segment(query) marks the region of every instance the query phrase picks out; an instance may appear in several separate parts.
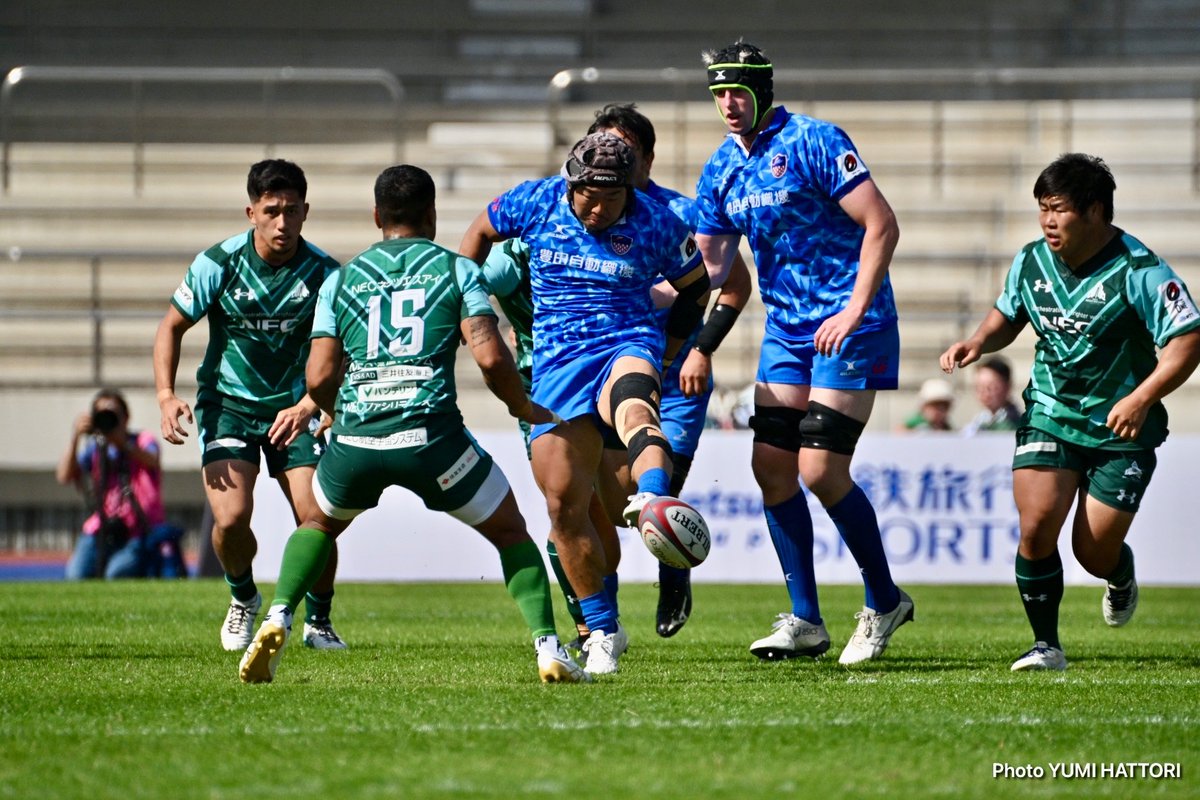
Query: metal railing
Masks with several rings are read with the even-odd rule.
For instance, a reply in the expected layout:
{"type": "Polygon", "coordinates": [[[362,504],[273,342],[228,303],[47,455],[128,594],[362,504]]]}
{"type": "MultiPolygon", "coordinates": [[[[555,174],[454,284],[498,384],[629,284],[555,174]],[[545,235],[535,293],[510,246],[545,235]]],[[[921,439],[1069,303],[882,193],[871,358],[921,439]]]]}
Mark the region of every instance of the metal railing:
{"type": "MultiPolygon", "coordinates": [[[[775,99],[797,98],[802,106],[815,99],[836,100],[863,88],[888,91],[894,99],[926,100],[930,103],[931,129],[929,144],[930,179],[935,190],[941,194],[948,165],[946,154],[946,101],[939,99],[947,88],[981,96],[976,99],[1050,100],[1063,106],[1062,150],[1073,151],[1073,102],[1088,97],[1097,86],[1158,86],[1180,99],[1192,100],[1189,129],[1191,134],[1190,165],[1193,191],[1200,194],[1200,65],[1110,67],[978,69],[774,69],[775,99]]],[[[683,165],[689,162],[686,146],[689,123],[685,107],[703,96],[704,76],[699,65],[694,68],[632,69],[586,67],[560,71],[550,80],[547,91],[547,115],[553,133],[546,161],[548,172],[561,162],[562,147],[573,142],[582,131],[563,129],[563,110],[571,101],[572,90],[584,87],[653,86],[660,94],[664,84],[672,88],[674,111],[669,125],[674,134],[676,185],[686,185],[688,176],[683,174],[683,165]]]]}
{"type": "Polygon", "coordinates": [[[20,66],[9,71],[0,87],[0,183],[5,194],[9,192],[11,176],[11,149],[13,134],[10,121],[19,98],[15,90],[24,84],[61,84],[80,91],[84,86],[103,84],[126,86],[131,90],[128,119],[132,136],[120,141],[133,147],[132,165],[135,190],[140,195],[144,168],[143,146],[155,138],[147,126],[148,101],[145,96],[146,84],[178,84],[185,89],[173,100],[185,104],[192,102],[185,88],[206,85],[258,84],[261,88],[260,111],[265,129],[272,133],[262,142],[270,152],[278,141],[279,127],[270,123],[279,111],[278,87],[285,84],[350,87],[376,87],[385,93],[391,108],[395,161],[400,162],[403,149],[403,86],[392,73],[378,69],[264,68],[62,67],[52,66],[20,66]]]}

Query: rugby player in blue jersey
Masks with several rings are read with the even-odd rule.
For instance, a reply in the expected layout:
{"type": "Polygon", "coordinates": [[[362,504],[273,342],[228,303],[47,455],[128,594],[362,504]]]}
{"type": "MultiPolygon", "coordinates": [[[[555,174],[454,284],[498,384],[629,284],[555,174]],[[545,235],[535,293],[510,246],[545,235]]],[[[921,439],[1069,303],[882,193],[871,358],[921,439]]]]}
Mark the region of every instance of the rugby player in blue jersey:
{"type": "MultiPolygon", "coordinates": [[[[662,431],[671,445],[672,476],[669,494],[678,497],[682,493],[705,423],[707,409],[713,386],[711,357],[733,325],[749,298],[752,288],[748,268],[740,255],[735,253],[733,263],[706,325],[696,324],[671,367],[664,371],[661,404],[662,431]]],[[[693,230],[695,226],[694,200],[651,180],[656,134],[651,121],[631,104],[608,104],[598,111],[588,133],[606,131],[623,139],[634,152],[637,162],[633,179],[634,186],[671,210],[693,230]]],[[[691,570],[678,568],[659,562],[659,597],[656,612],[656,632],[663,637],[673,636],[685,625],[692,611],[691,570]]],[[[669,282],[661,280],[653,288],[659,322],[665,328],[675,294],[669,282]]],[[[623,450],[606,446],[605,454],[606,472],[616,472],[624,483],[628,475],[623,450]]]]}
{"type": "Polygon", "coordinates": [[[632,187],[635,154],[619,137],[595,132],[575,144],[559,176],[523,183],[495,199],[466,231],[460,253],[482,263],[494,242],[520,237],[530,248],[530,280],[534,306],[533,401],[558,413],[565,422],[534,425],[531,444],[533,474],[546,497],[551,531],[562,565],[579,598],[590,633],[584,646],[590,674],[614,673],[628,641],[602,580],[606,565],[601,545],[587,512],[601,468],[603,426],[614,430],[628,449],[628,462],[638,490],[624,510],[625,522],[635,526],[640,509],[653,497],[668,494],[671,475],[670,446],[659,425],[660,371],[671,363],[705,310],[710,282],[689,228],[669,210],[632,187]],[[650,288],[661,274],[679,291],[664,336],[655,319],[650,288]]]}
{"type": "Polygon", "coordinates": [[[751,644],[751,652],[764,659],[822,655],[831,643],[819,609],[813,558],[813,524],[799,478],[822,503],[858,565],[865,584],[865,605],[839,663],[852,665],[881,655],[897,627],[913,618],[913,600],[892,581],[874,509],[850,473],[851,460],[878,391],[897,388],[899,345],[896,310],[887,271],[900,232],[894,215],[847,135],[833,124],[773,106],[772,63],[758,48],[742,41],[704,55],[709,87],[730,134],[704,166],[697,188],[697,241],[718,282],[744,235],[754,256],[767,317],[756,380],[752,468],[763,495],[765,518],[781,564],[793,608],[780,616],[770,635],[751,644]]]}

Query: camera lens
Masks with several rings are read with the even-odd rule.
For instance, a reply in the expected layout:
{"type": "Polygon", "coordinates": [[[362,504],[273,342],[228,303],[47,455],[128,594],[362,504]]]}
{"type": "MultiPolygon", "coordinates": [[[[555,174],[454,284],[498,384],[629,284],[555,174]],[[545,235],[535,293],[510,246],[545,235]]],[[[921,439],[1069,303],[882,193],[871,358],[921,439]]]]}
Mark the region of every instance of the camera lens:
{"type": "Polygon", "coordinates": [[[92,419],[92,425],[95,430],[106,434],[114,430],[118,425],[118,415],[113,411],[105,409],[101,409],[93,412],[92,419]]]}

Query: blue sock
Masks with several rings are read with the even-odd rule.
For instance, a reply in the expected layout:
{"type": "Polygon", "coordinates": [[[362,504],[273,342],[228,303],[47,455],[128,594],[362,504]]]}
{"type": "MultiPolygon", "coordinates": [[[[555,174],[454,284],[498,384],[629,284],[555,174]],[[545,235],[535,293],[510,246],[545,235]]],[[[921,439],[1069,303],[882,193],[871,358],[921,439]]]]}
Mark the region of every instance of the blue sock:
{"type": "Polygon", "coordinates": [[[587,625],[590,631],[602,630],[606,633],[615,633],[617,629],[617,616],[607,591],[600,591],[595,594],[578,599],[587,625]]]}
{"type": "Polygon", "coordinates": [[[619,588],[619,582],[617,573],[613,573],[608,575],[603,576],[603,584],[613,610],[614,617],[619,617],[619,606],[617,597],[619,588]]]}
{"type": "Polygon", "coordinates": [[[649,492],[657,496],[667,495],[670,485],[670,478],[665,469],[659,468],[649,468],[638,478],[637,485],[637,490],[639,493],[644,492],[649,492]]]}
{"type": "Polygon", "coordinates": [[[899,603],[899,591],[892,579],[883,545],[875,511],[863,490],[856,483],[849,493],[840,501],[826,510],[857,564],[864,581],[866,606],[882,614],[892,612],[899,603]]]}
{"type": "Polygon", "coordinates": [[[792,604],[792,614],[818,625],[822,620],[820,613],[814,571],[813,544],[814,540],[812,521],[804,491],[798,491],[794,496],[777,505],[764,507],[766,522],[784,574],[785,582],[792,604]]]}

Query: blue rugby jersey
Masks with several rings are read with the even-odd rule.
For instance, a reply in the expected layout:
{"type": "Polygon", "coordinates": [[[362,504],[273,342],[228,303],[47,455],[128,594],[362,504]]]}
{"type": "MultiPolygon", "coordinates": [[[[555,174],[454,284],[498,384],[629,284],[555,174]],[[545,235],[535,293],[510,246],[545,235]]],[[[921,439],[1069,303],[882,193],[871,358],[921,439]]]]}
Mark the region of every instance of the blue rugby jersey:
{"type": "MultiPolygon", "coordinates": [[[[767,311],[767,330],[788,341],[809,341],[822,321],[844,309],[851,295],[859,270],[859,257],[864,231],[838,206],[839,200],[870,176],[848,135],[829,122],[789,112],[780,105],[769,124],[756,138],[748,154],[732,133],[706,163],[697,186],[697,232],[708,235],[740,234],[746,237],[756,260],[760,292],[767,311]]],[[[866,332],[888,326],[897,318],[890,280],[886,275],[859,329],[866,332]]]]}
{"type": "Polygon", "coordinates": [[[662,345],[663,334],[656,322],[649,289],[660,275],[669,280],[679,279],[702,263],[690,228],[669,210],[637,190],[633,204],[615,224],[595,234],[588,232],[569,207],[566,181],[559,176],[523,183],[495,199],[488,207],[489,220],[503,238],[522,238],[530,247],[530,285],[534,301],[534,359],[557,360],[572,353],[610,347],[637,339],[662,345]]]}

